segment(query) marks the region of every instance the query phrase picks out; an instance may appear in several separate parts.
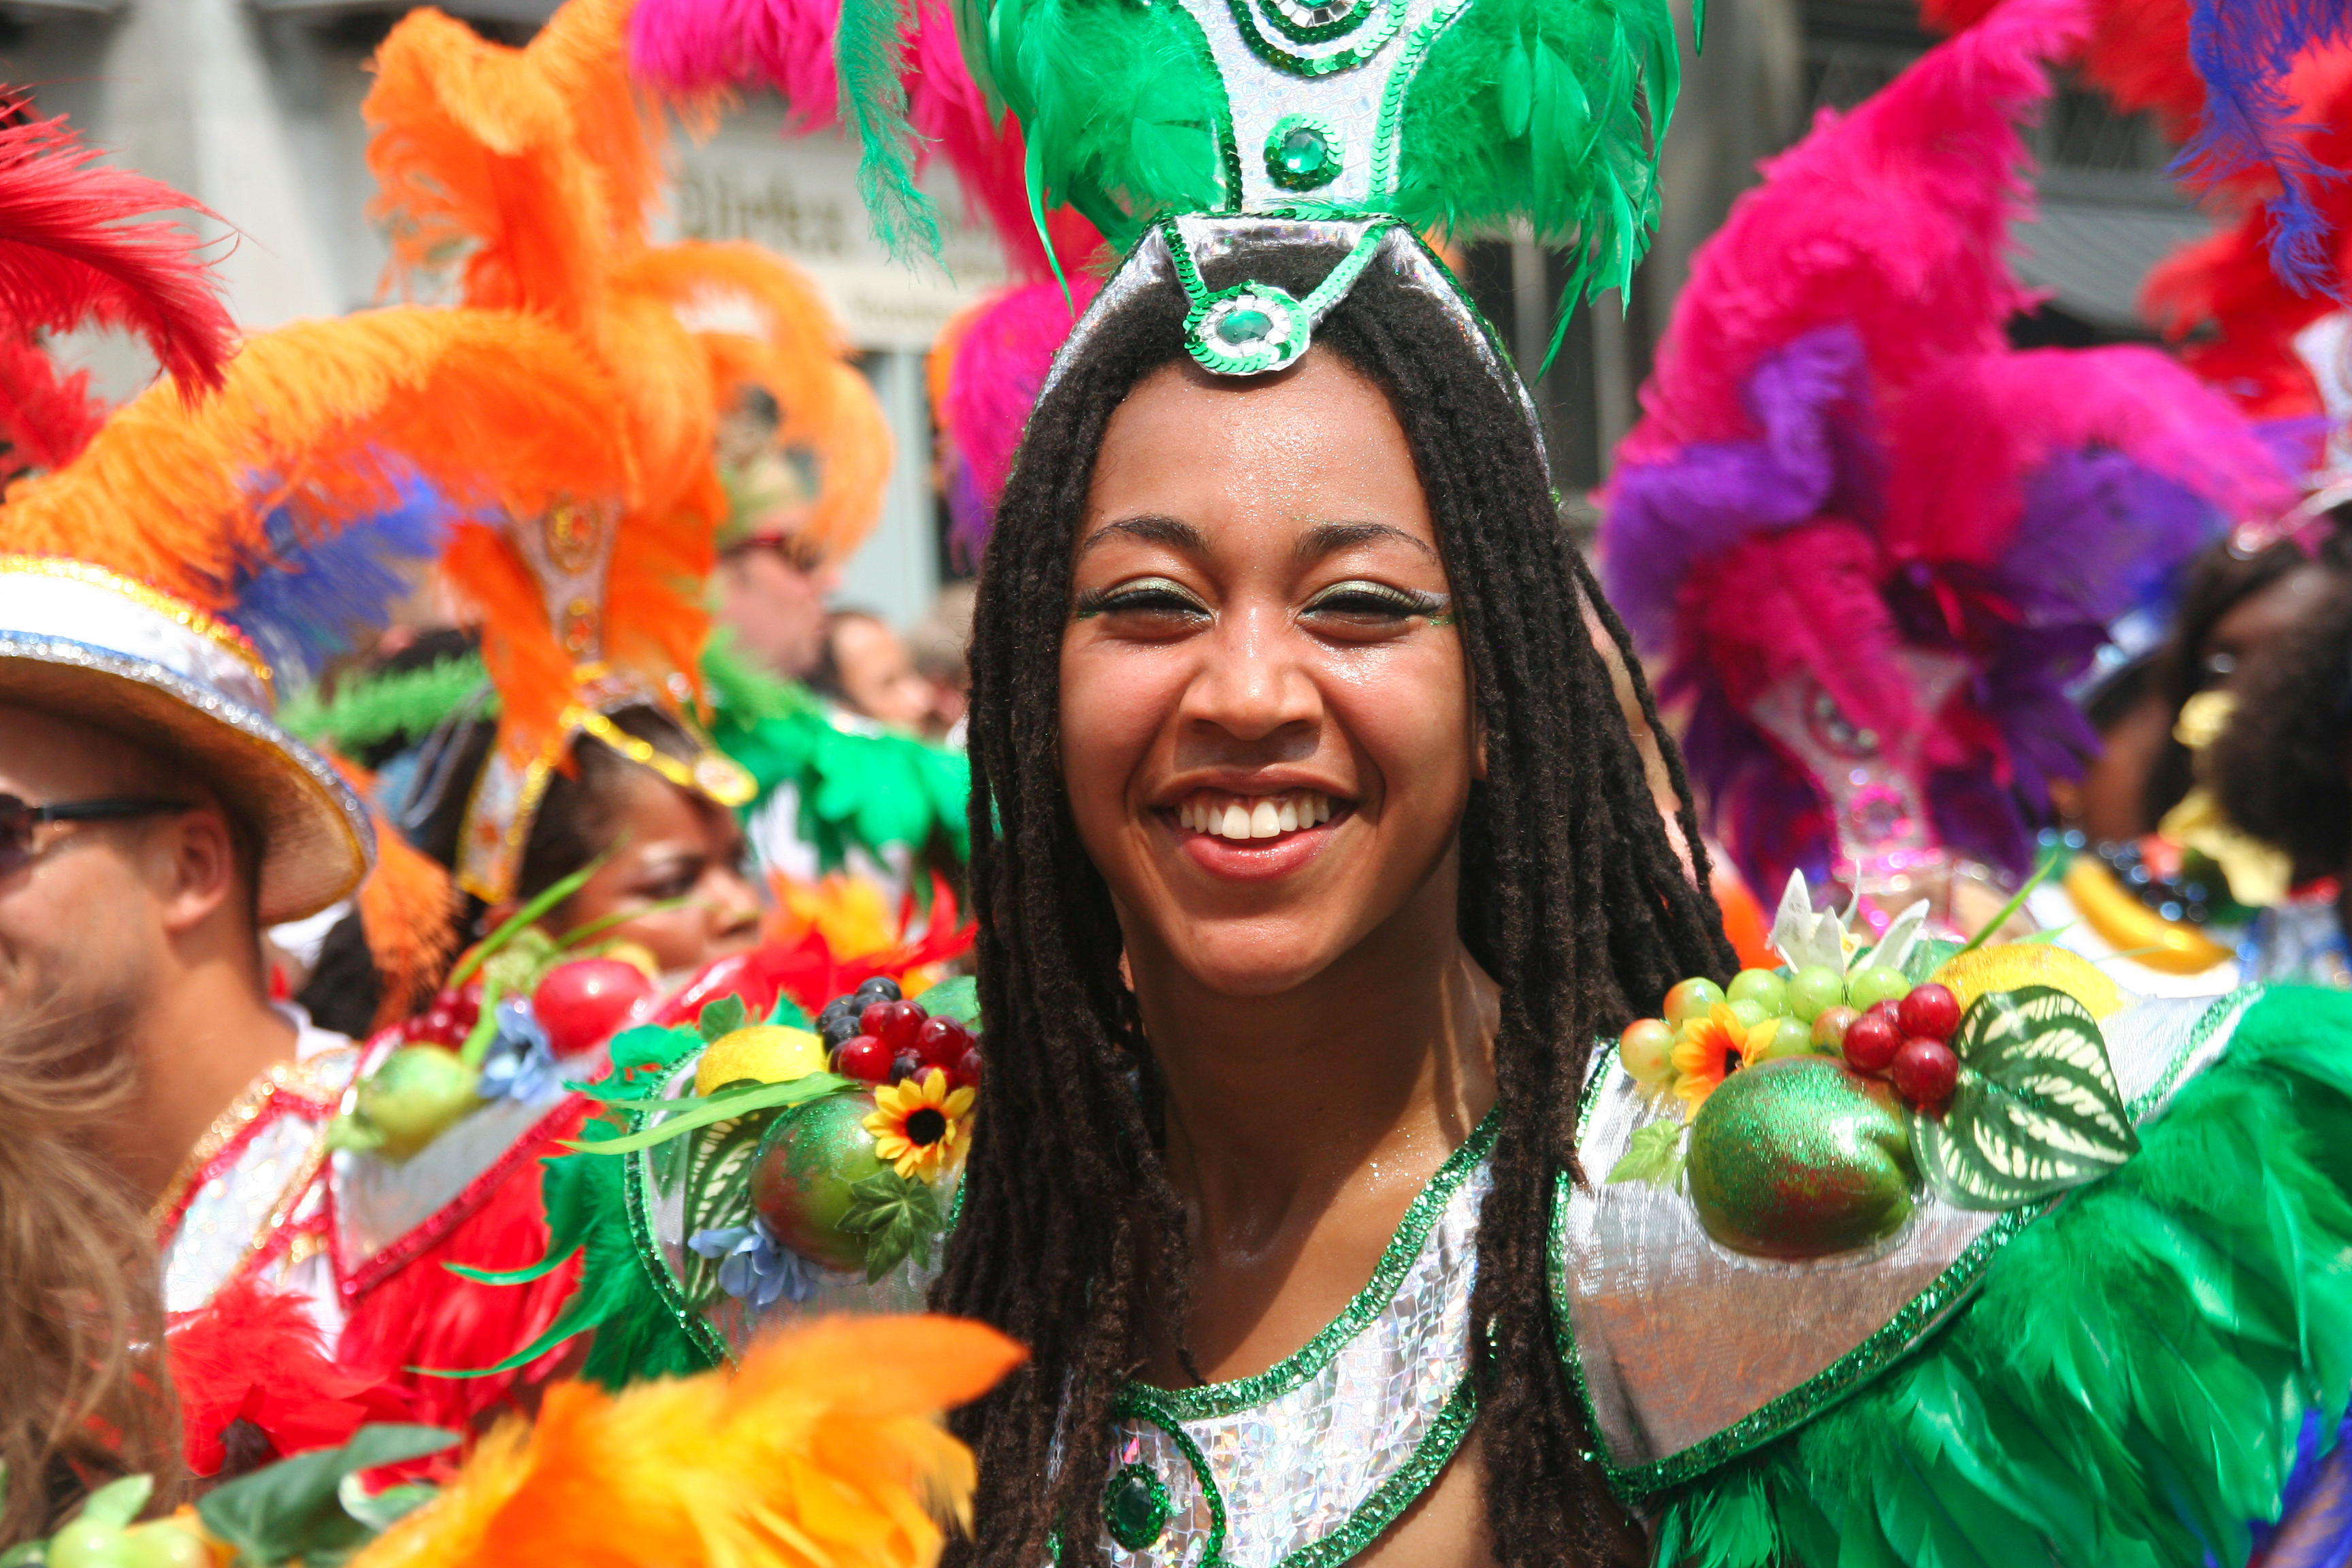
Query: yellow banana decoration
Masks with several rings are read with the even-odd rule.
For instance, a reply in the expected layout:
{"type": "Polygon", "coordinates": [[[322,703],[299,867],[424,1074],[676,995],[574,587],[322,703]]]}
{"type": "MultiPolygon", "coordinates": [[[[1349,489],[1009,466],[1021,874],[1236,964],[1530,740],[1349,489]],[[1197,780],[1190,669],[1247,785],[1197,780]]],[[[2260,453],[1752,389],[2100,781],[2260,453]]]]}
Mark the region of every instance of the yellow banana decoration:
{"type": "Polygon", "coordinates": [[[2118,952],[2150,968],[2174,974],[2196,974],[2231,958],[2232,952],[2191,926],[2166,920],[2136,899],[2094,855],[2077,855],[2067,870],[2063,882],[2086,923],[2118,952]]]}

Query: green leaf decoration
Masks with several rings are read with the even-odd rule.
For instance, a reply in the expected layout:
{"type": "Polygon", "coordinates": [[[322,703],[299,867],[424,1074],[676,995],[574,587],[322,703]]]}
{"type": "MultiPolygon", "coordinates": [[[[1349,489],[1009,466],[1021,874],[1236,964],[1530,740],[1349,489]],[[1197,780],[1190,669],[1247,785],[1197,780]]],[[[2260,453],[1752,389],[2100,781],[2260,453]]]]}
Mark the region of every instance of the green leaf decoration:
{"type": "Polygon", "coordinates": [[[76,1518],[118,1528],[126,1528],[135,1521],[149,1500],[153,1489],[152,1479],[145,1474],[119,1479],[100,1488],[89,1494],[78,1512],[76,1518]]]}
{"type": "Polygon", "coordinates": [[[730,994],[716,999],[704,1007],[698,1017],[697,1030],[705,1043],[713,1042],[747,1026],[749,1017],[747,1007],[741,996],[730,994]]]}
{"type": "Polygon", "coordinates": [[[914,998],[931,1016],[947,1018],[977,1035],[982,1027],[976,981],[972,976],[957,976],[940,982],[914,998]]]}
{"type": "Polygon", "coordinates": [[[243,1562],[265,1567],[299,1558],[310,1563],[336,1558],[370,1540],[381,1528],[354,1516],[342,1503],[344,1481],[358,1472],[446,1449],[460,1441],[457,1433],[422,1426],[372,1425],[361,1427],[342,1447],[298,1455],[220,1486],[198,1500],[197,1512],[207,1531],[237,1550],[243,1562]]]}
{"type": "MultiPolygon", "coordinates": [[[[748,1187],[762,1136],[779,1111],[772,1108],[711,1125],[703,1135],[673,1146],[684,1150],[682,1235],[689,1237],[703,1230],[749,1224],[751,1209],[748,1187]]],[[[707,1258],[687,1247],[679,1283],[688,1303],[699,1311],[720,1294],[717,1277],[724,1258],[707,1258]]]]}
{"type": "Polygon", "coordinates": [[[337,1487],[337,1501],[346,1513],[376,1534],[437,1496],[439,1489],[425,1483],[399,1483],[371,1495],[362,1484],[362,1472],[355,1471],[344,1477],[337,1487]]]}
{"type": "Polygon", "coordinates": [[[745,1082],[721,1089],[709,1096],[661,1102],[656,1109],[666,1110],[677,1106],[677,1112],[635,1134],[600,1142],[573,1143],[569,1146],[584,1152],[624,1154],[652,1148],[691,1131],[756,1111],[801,1104],[830,1093],[864,1087],[830,1072],[813,1072],[799,1079],[779,1083],[745,1082]]]}
{"type": "Polygon", "coordinates": [[[1924,936],[1913,945],[1903,966],[1904,976],[1915,986],[1927,982],[1943,964],[1960,952],[1959,944],[1939,939],[1924,936]]]}
{"type": "Polygon", "coordinates": [[[911,1255],[919,1265],[929,1266],[930,1244],[945,1228],[945,1218],[933,1188],[919,1180],[901,1176],[892,1170],[856,1182],[850,1189],[852,1203],[838,1223],[840,1230],[864,1237],[868,1282],[877,1282],[911,1255]]]}
{"type": "Polygon", "coordinates": [[[1963,1067],[1953,1100],[1941,1115],[1914,1111],[1909,1118],[1919,1168],[1947,1202],[1969,1210],[2004,1211],[2092,1182],[2130,1160],[2139,1146],[2095,1017],[2073,996],[2045,986],[1985,994],[1969,1008],[1951,1044],[1963,1067]]]}
{"type": "Polygon", "coordinates": [[[1679,1187],[1685,1162],[1683,1145],[1687,1128],[1681,1121],[1668,1117],[1644,1125],[1633,1132],[1625,1153],[1612,1165],[1603,1184],[1642,1181],[1670,1191],[1679,1187]]]}

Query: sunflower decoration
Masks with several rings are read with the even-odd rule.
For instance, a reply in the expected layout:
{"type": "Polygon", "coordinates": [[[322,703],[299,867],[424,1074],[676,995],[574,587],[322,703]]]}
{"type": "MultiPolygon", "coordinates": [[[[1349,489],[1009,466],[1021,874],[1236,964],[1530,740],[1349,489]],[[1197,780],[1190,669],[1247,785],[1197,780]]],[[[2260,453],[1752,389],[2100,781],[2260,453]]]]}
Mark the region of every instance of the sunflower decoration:
{"type": "Polygon", "coordinates": [[[1729,1005],[1717,1003],[1705,1015],[1686,1022],[1674,1046],[1671,1059],[1676,1076],[1673,1090],[1685,1103],[1686,1116],[1695,1115],[1713,1090],[1732,1072],[1767,1058],[1778,1020],[1768,1016],[1753,1026],[1744,1024],[1729,1005]]]}
{"type": "Polygon", "coordinates": [[[950,1088],[949,1074],[936,1068],[896,1084],[879,1086],[874,1091],[877,1109],[862,1124],[875,1137],[875,1158],[893,1166],[898,1176],[933,1182],[957,1159],[967,1137],[976,1091],[971,1087],[950,1088]]]}

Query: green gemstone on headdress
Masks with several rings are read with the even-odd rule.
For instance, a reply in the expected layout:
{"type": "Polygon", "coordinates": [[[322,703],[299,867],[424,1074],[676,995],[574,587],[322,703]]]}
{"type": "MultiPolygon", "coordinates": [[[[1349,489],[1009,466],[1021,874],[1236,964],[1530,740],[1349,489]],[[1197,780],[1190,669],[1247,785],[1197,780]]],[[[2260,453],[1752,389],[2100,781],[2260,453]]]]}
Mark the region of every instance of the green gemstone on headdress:
{"type": "Polygon", "coordinates": [[[1172,1510],[1169,1491],[1156,1475],[1141,1465],[1129,1465],[1113,1477],[1104,1497],[1105,1522],[1113,1540],[1129,1552],[1139,1552],[1157,1542],[1163,1531],[1172,1510]]]}
{"type": "Polygon", "coordinates": [[[1284,171],[1294,179],[1304,181],[1318,178],[1328,172],[1332,162],[1328,142],[1323,133],[1312,126],[1297,126],[1283,138],[1278,157],[1284,171]]]}
{"type": "Polygon", "coordinates": [[[1244,306],[1226,312],[1218,321],[1213,330],[1218,340],[1234,348],[1246,348],[1261,342],[1273,333],[1276,326],[1272,316],[1263,310],[1244,306]]]}
{"type": "Polygon", "coordinates": [[[1266,176],[1282,189],[1303,192],[1328,185],[1341,175],[1345,162],[1345,147],[1337,128],[1319,115],[1296,113],[1283,116],[1268,132],[1264,151],[1266,176]]]}

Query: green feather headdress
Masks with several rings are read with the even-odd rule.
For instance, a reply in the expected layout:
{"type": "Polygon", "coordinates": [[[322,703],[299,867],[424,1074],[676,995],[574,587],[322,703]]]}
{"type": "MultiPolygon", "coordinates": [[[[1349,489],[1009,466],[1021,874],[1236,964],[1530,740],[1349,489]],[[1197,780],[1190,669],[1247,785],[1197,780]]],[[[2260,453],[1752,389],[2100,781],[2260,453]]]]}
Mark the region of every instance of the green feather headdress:
{"type": "Polygon", "coordinates": [[[1123,251],[1140,251],[1156,234],[1195,306],[1190,325],[1193,354],[1209,369],[1239,375],[1279,369],[1303,353],[1314,324],[1397,228],[1457,235],[1526,226],[1572,258],[1569,300],[1625,286],[1655,226],[1657,153],[1679,83],[1678,39],[1665,0],[959,0],[959,37],[975,79],[1022,122],[1034,213],[1066,202],[1123,251]],[[1179,217],[1297,219],[1353,224],[1357,253],[1306,300],[1255,283],[1212,297],[1201,285],[1179,217]]]}

